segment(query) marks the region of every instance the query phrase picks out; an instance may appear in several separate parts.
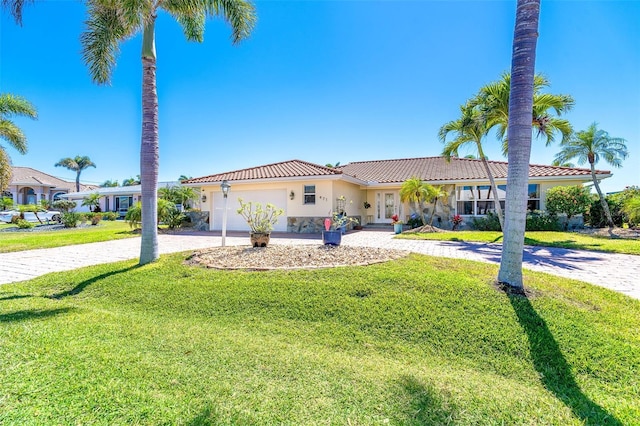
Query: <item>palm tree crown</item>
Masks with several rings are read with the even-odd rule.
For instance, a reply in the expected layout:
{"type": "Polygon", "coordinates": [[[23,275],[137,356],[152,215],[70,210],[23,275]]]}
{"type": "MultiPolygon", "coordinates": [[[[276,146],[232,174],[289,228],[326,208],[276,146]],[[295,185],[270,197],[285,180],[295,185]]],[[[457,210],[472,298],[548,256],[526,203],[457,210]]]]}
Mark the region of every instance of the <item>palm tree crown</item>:
{"type": "Polygon", "coordinates": [[[627,158],[628,154],[625,139],[616,137],[609,136],[608,132],[597,128],[597,123],[593,122],[586,130],[577,132],[568,140],[561,144],[561,150],[555,157],[554,162],[562,164],[574,159],[580,164],[589,163],[593,182],[600,199],[607,221],[609,227],[613,228],[614,224],[606,200],[600,189],[598,181],[596,178],[595,167],[602,157],[608,164],[614,167],[620,167],[623,160],[627,158]]]}
{"type": "Polygon", "coordinates": [[[597,123],[592,123],[586,130],[575,133],[573,137],[561,144],[561,151],[555,156],[554,161],[562,164],[574,159],[581,165],[586,163],[593,164],[597,164],[601,158],[614,167],[620,167],[623,160],[627,158],[628,154],[625,139],[609,136],[608,132],[597,128],[597,123]]]}
{"type": "Polygon", "coordinates": [[[68,157],[62,159],[54,165],[57,167],[64,167],[72,171],[76,171],[76,191],[79,192],[80,190],[80,176],[81,172],[89,167],[97,167],[91,160],[88,156],[77,156],[73,158],[68,157]]]}
{"type": "Polygon", "coordinates": [[[37,112],[34,106],[25,99],[20,97],[9,94],[0,94],[0,138],[8,142],[15,149],[22,154],[26,153],[27,149],[27,140],[21,129],[10,119],[14,116],[22,116],[37,119],[37,112]]]}
{"type": "Polygon", "coordinates": [[[442,153],[448,161],[453,157],[458,157],[460,148],[469,144],[474,144],[479,157],[482,162],[491,185],[494,196],[494,202],[495,210],[502,229],[503,227],[503,216],[496,184],[490,170],[486,155],[484,153],[482,145],[482,140],[489,130],[488,124],[485,116],[477,106],[477,97],[460,107],[461,116],[458,120],[451,121],[442,126],[439,131],[439,138],[445,145],[442,153]],[[446,138],[450,133],[454,133],[455,138],[447,142],[446,138]]]}
{"type": "MultiPolygon", "coordinates": [[[[541,74],[535,74],[534,79],[534,85],[532,127],[538,137],[543,138],[548,146],[555,141],[555,134],[559,132],[562,136],[563,141],[567,140],[572,132],[572,127],[568,121],[557,117],[571,110],[574,104],[573,98],[569,95],[541,93],[542,90],[550,86],[549,80],[541,74]]],[[[508,151],[508,142],[506,137],[508,125],[509,103],[511,77],[510,73],[504,73],[499,81],[494,82],[482,87],[474,102],[485,116],[488,129],[496,128],[497,136],[503,141],[503,154],[506,155],[508,151]]]]}

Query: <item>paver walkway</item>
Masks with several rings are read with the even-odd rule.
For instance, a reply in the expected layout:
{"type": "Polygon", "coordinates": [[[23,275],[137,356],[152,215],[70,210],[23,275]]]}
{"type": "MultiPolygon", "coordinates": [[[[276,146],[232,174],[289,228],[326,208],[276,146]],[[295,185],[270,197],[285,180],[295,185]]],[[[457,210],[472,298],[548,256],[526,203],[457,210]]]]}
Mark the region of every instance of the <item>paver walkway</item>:
{"type": "MultiPolygon", "coordinates": [[[[640,300],[640,256],[543,247],[526,246],[524,256],[524,268],[579,280],[609,288],[640,300]]],[[[138,258],[140,248],[140,238],[132,238],[113,241],[0,254],[0,284],[27,280],[51,272],[67,271],[87,266],[138,258]]],[[[378,247],[400,249],[435,256],[473,260],[492,263],[500,263],[501,249],[500,244],[406,240],[394,239],[393,232],[364,230],[343,236],[343,245],[378,247]]],[[[221,237],[213,233],[204,232],[189,234],[159,234],[159,249],[162,254],[212,247],[221,246],[221,237]]],[[[281,234],[272,234],[271,244],[317,244],[321,241],[319,235],[281,234]]],[[[248,245],[248,236],[241,234],[232,234],[226,238],[227,245],[248,245]]]]}

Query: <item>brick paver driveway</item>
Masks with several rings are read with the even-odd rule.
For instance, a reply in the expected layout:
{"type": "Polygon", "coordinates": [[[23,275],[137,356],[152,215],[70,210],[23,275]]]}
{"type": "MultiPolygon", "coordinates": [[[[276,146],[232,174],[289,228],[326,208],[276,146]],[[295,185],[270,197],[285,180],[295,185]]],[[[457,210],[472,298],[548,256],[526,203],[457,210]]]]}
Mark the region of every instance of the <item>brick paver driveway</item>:
{"type": "MultiPolygon", "coordinates": [[[[609,288],[640,300],[640,256],[540,247],[526,246],[524,256],[524,268],[583,281],[609,288]]],[[[65,271],[87,266],[137,258],[140,250],[140,238],[133,238],[113,241],[0,254],[0,284],[27,280],[51,272],[65,271]]],[[[499,264],[501,245],[497,244],[407,240],[394,239],[392,232],[364,230],[347,234],[343,238],[343,244],[348,245],[401,249],[434,256],[466,259],[499,264]]],[[[206,232],[187,234],[159,234],[159,247],[162,254],[219,246],[221,241],[219,234],[206,232]]],[[[283,234],[273,234],[271,244],[320,244],[320,235],[283,234]]],[[[248,236],[244,233],[232,233],[227,238],[227,245],[248,245],[248,236]]]]}

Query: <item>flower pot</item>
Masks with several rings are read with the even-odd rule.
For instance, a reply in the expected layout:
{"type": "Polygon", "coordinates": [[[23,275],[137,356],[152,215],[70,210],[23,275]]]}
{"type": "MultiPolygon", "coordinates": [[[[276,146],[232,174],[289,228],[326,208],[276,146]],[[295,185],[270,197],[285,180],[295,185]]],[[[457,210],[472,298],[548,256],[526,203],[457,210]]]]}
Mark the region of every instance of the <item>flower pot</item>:
{"type": "Polygon", "coordinates": [[[268,233],[250,233],[250,237],[251,245],[254,247],[266,247],[268,244],[270,240],[270,234],[268,233]]]}
{"type": "Polygon", "coordinates": [[[340,230],[332,230],[328,231],[323,231],[322,235],[323,239],[323,243],[324,245],[328,245],[339,246],[341,242],[341,238],[342,234],[340,230]]]}
{"type": "Polygon", "coordinates": [[[399,234],[402,233],[403,229],[403,224],[399,223],[395,223],[394,226],[394,232],[395,234],[399,234]]]}

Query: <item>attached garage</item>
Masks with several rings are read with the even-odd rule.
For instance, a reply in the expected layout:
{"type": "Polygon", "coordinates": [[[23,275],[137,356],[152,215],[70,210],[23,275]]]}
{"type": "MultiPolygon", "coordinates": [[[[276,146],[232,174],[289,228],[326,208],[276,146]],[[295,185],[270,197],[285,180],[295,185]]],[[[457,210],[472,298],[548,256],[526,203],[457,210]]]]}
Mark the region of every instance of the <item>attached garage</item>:
{"type": "MultiPolygon", "coordinates": [[[[258,190],[249,190],[245,191],[239,190],[235,190],[232,188],[228,198],[227,230],[250,231],[246,221],[236,212],[240,205],[237,198],[242,198],[244,202],[259,202],[264,206],[268,203],[274,204],[277,207],[285,210],[284,216],[280,216],[278,223],[274,227],[274,231],[283,232],[287,232],[287,214],[286,210],[287,204],[287,194],[286,189],[258,190]]],[[[213,230],[222,230],[223,210],[224,203],[222,192],[215,192],[213,195],[213,230]]]]}

